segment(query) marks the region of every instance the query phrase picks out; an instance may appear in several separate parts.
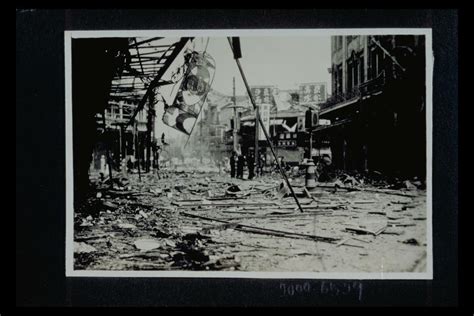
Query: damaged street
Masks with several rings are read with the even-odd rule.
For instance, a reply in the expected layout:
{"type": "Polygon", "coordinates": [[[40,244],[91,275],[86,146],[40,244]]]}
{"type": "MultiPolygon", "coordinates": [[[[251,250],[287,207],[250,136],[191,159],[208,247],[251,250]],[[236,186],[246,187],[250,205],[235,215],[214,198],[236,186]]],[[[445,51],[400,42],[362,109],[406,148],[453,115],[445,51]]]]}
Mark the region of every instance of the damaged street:
{"type": "Polygon", "coordinates": [[[106,270],[181,270],[278,271],[356,272],[409,272],[424,271],[426,262],[426,192],[407,181],[400,190],[387,189],[388,185],[377,185],[338,181],[321,184],[311,191],[304,188],[304,176],[289,177],[304,211],[300,212],[282,182],[279,174],[269,174],[255,180],[233,179],[214,167],[163,169],[159,178],[156,174],[141,175],[131,174],[126,178],[114,180],[112,189],[109,181],[101,181],[98,175],[93,179],[97,190],[74,216],[74,247],[75,269],[106,270]]]}
{"type": "Polygon", "coordinates": [[[68,272],[109,271],[209,271],[338,273],[336,277],[398,278],[404,272],[415,278],[426,277],[431,271],[430,191],[426,129],[425,38],[421,35],[383,35],[358,34],[315,37],[256,36],[232,37],[156,37],[78,38],[72,40],[72,132],[68,179],[68,201],[74,202],[68,217],[68,272]],[[264,52],[254,47],[273,47],[264,52]],[[267,59],[271,69],[261,63],[267,59]]]}

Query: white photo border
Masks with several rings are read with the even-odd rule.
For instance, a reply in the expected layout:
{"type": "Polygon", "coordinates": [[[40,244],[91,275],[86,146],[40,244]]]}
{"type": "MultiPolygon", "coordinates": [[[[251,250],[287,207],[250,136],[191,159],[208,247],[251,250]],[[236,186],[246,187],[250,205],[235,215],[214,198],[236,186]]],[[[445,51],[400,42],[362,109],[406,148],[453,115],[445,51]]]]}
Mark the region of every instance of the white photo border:
{"type": "Polygon", "coordinates": [[[213,29],[191,30],[96,30],[79,31],[69,30],[64,32],[65,48],[65,81],[66,157],[66,208],[65,265],[66,277],[136,277],[185,278],[240,278],[263,279],[302,279],[387,280],[433,280],[433,248],[432,215],[432,124],[433,104],[432,100],[433,68],[434,59],[432,47],[432,28],[342,28],[340,29],[225,29],[217,30],[213,29]],[[426,143],[427,223],[427,243],[426,272],[405,272],[401,273],[389,272],[364,273],[324,272],[256,272],[234,271],[114,271],[92,270],[74,270],[73,246],[74,242],[73,170],[73,136],[72,113],[71,43],[74,38],[131,37],[226,37],[234,36],[249,37],[279,37],[336,36],[339,35],[425,35],[426,65],[426,143]]]}

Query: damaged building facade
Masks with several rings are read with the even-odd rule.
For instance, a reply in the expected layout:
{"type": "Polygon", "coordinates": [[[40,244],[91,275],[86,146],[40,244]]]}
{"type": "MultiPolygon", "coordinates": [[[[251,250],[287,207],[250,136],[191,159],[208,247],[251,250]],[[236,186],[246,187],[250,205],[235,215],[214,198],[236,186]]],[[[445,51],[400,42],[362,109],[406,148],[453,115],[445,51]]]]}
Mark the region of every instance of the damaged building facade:
{"type": "Polygon", "coordinates": [[[408,35],[395,35],[393,36],[333,36],[331,40],[331,54],[332,96],[321,107],[319,118],[331,121],[329,125],[319,126],[315,129],[313,137],[320,143],[330,143],[333,165],[338,169],[357,172],[376,171],[392,176],[401,177],[415,176],[425,178],[426,150],[425,43],[424,36],[408,35]]]}

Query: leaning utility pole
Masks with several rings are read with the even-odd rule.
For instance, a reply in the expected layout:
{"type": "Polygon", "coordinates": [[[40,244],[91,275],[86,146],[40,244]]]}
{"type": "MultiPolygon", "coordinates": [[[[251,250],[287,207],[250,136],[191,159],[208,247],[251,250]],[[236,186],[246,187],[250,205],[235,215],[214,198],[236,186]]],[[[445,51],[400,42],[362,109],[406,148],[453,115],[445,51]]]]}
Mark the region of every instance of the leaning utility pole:
{"type": "Polygon", "coordinates": [[[258,162],[259,144],[259,125],[258,123],[260,119],[259,110],[259,106],[257,106],[255,111],[256,115],[255,126],[255,139],[254,158],[254,167],[257,168],[258,168],[257,164],[258,162]]]}
{"type": "MultiPolygon", "coordinates": [[[[288,179],[286,174],[277,158],[272,142],[270,141],[270,137],[267,130],[266,130],[263,122],[259,115],[256,119],[256,126],[257,122],[261,125],[267,142],[281,174],[295,201],[300,211],[304,212],[294,191],[288,179]]],[[[240,52],[240,44],[237,40],[239,47],[235,49],[233,45],[230,37],[228,37],[228,41],[232,51],[233,51],[234,57],[244,83],[251,102],[253,107],[256,112],[257,106],[254,99],[241,65],[239,59],[241,57],[240,52]]]]}
{"type": "Polygon", "coordinates": [[[238,131],[237,128],[237,110],[235,86],[235,77],[233,77],[233,98],[234,112],[233,123],[233,148],[234,152],[237,152],[238,141],[237,136],[238,131]]]}

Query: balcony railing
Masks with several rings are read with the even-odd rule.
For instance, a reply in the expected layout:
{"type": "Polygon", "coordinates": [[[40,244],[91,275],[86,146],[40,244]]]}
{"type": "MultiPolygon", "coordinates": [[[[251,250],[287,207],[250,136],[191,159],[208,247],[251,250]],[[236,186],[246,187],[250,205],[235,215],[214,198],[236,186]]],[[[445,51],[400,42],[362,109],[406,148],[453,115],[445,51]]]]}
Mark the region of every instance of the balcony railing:
{"type": "Polygon", "coordinates": [[[326,102],[320,105],[321,109],[326,109],[337,104],[355,99],[364,96],[372,94],[382,90],[386,83],[386,78],[384,70],[377,77],[373,79],[363,83],[346,93],[336,94],[328,98],[326,102]]]}
{"type": "Polygon", "coordinates": [[[360,90],[358,87],[353,89],[347,93],[343,94],[336,94],[328,98],[326,102],[320,105],[320,109],[325,109],[337,104],[354,99],[358,98],[360,95],[360,90]]]}
{"type": "Polygon", "coordinates": [[[382,71],[377,77],[362,84],[359,87],[361,95],[364,96],[372,94],[381,91],[385,86],[387,82],[387,77],[385,71],[382,71]]]}

